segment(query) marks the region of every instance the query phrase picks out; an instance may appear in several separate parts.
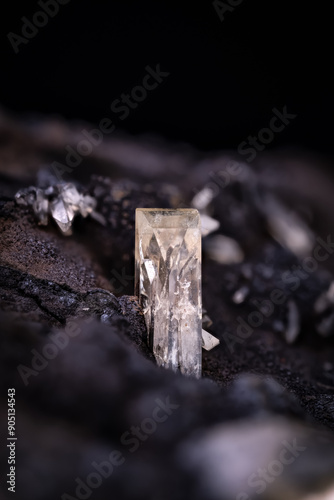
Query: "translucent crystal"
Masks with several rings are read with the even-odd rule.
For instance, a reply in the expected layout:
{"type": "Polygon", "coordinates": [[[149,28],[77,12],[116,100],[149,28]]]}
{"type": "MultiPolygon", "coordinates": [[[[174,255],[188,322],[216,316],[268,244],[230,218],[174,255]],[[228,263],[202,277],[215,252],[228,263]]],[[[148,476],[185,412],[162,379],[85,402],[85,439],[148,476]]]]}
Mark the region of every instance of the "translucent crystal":
{"type": "Polygon", "coordinates": [[[71,229],[71,225],[74,215],[71,210],[69,214],[68,208],[64,202],[62,198],[58,198],[51,203],[51,213],[53,218],[60,228],[64,233],[68,233],[71,229]]]}
{"type": "Polygon", "coordinates": [[[218,345],[219,345],[220,341],[215,337],[208,332],[206,330],[202,329],[202,346],[205,350],[209,351],[218,345]]]}
{"type": "Polygon", "coordinates": [[[96,200],[90,196],[88,195],[84,195],[86,196],[82,196],[79,204],[79,208],[80,214],[84,217],[86,217],[93,212],[93,211],[96,206],[96,200]]]}
{"type": "Polygon", "coordinates": [[[18,204],[26,206],[32,206],[35,215],[41,225],[48,225],[48,215],[50,214],[64,234],[68,235],[72,234],[71,226],[74,218],[79,214],[86,218],[89,214],[102,224],[105,225],[105,220],[103,216],[94,210],[97,204],[96,199],[86,194],[81,194],[73,183],[62,183],[55,184],[46,188],[37,188],[33,186],[19,191],[15,194],[15,199],[18,204]]]}
{"type": "Polygon", "coordinates": [[[201,292],[201,238],[200,217],[197,209],[136,209],[136,270],[135,275],[136,293],[143,308],[148,334],[148,342],[152,349],[158,364],[176,371],[180,370],[183,374],[201,377],[202,321],[201,292]]]}
{"type": "Polygon", "coordinates": [[[73,184],[69,183],[64,185],[60,189],[62,197],[65,203],[69,205],[74,205],[74,206],[77,210],[80,204],[81,196],[76,188],[73,184]]]}

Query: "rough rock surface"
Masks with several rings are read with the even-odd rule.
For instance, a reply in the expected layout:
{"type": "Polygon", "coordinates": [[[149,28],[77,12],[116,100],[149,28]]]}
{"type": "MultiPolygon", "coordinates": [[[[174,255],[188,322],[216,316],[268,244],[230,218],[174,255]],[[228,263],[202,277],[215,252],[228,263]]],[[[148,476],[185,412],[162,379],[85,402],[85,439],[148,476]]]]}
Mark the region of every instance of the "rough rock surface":
{"type": "MultiPolygon", "coordinates": [[[[64,237],[54,225],[38,227],[30,209],[14,204],[15,191],[31,184],[52,182],[51,160],[64,161],[64,144],[75,144],[77,130],[57,122],[31,125],[15,124],[2,117],[1,128],[6,140],[1,146],[0,188],[1,406],[2,422],[6,421],[7,387],[16,387],[17,415],[17,499],[38,500],[63,498],[128,499],[224,499],[239,498],[292,499],[323,498],[334,485],[334,329],[330,320],[334,309],[330,299],[318,310],[314,305],[325,297],[333,278],[334,260],[332,253],[312,271],[305,272],[307,256],[299,255],[273,237],[274,210],[267,197],[275,196],[289,213],[296,212],[314,236],[312,250],[317,243],[316,236],[325,239],[333,233],[333,223],[324,207],[331,207],[330,182],[301,157],[299,161],[281,158],[282,176],[275,174],[275,157],[244,168],[245,175],[227,180],[224,168],[231,159],[227,154],[205,155],[188,148],[117,137],[107,142],[64,179],[80,183],[98,202],[98,210],[108,222],[105,227],[91,219],[75,219],[72,237],[64,237]],[[220,222],[219,230],[203,239],[203,303],[213,323],[208,330],[220,339],[220,345],[212,351],[203,353],[203,380],[197,381],[157,368],[146,344],[143,318],[133,293],[134,208],[139,207],[165,207],[188,206],[196,192],[214,182],[212,172],[221,173],[217,193],[206,209],[208,214],[220,222]],[[244,262],[222,264],[211,258],[210,245],[217,233],[235,239],[244,253],[244,262]],[[302,450],[289,465],[275,466],[287,441],[291,445],[296,440],[302,450]],[[116,449],[122,454],[122,464],[90,476],[116,449]],[[282,289],[287,300],[268,309],[264,307],[273,289],[282,289]],[[260,326],[252,327],[248,320],[255,311],[263,316],[260,326]],[[281,276],[299,268],[293,286],[281,276]],[[269,470],[269,480],[254,478],[260,468],[269,470]],[[300,162],[310,182],[299,182],[300,162]],[[327,320],[326,336],[319,334],[319,322],[327,320]],[[284,186],[284,172],[290,167],[289,181],[284,186]],[[233,299],[243,286],[244,297],[233,299]],[[157,422],[152,415],[167,416],[157,422]],[[132,435],[140,427],[140,437],[132,435]]],[[[6,499],[6,486],[3,480],[2,493],[6,499]]]]}

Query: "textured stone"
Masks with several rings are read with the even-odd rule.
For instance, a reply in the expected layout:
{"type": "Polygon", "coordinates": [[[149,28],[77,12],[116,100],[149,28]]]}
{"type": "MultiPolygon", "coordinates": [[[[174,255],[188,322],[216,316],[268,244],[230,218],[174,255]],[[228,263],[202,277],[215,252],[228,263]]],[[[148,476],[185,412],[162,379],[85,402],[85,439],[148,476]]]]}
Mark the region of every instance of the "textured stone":
{"type": "Polygon", "coordinates": [[[201,377],[202,319],[201,294],[201,240],[200,217],[196,209],[136,209],[136,255],[135,292],[143,309],[148,333],[148,342],[159,365],[197,377],[201,377]]]}

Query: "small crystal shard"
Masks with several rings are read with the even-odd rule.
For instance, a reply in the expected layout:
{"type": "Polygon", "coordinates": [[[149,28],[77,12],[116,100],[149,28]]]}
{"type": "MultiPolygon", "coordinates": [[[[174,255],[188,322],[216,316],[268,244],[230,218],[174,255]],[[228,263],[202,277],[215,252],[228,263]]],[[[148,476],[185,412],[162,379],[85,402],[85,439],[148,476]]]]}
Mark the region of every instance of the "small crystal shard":
{"type": "Polygon", "coordinates": [[[196,194],[193,199],[191,203],[192,206],[200,211],[204,211],[207,207],[211,202],[215,196],[215,195],[214,191],[210,188],[206,186],[196,194]]]}
{"type": "Polygon", "coordinates": [[[71,227],[72,220],[74,215],[72,211],[73,210],[69,211],[67,207],[62,198],[58,198],[51,202],[51,213],[53,218],[60,228],[64,233],[68,233],[70,231],[71,227]]]}
{"type": "Polygon", "coordinates": [[[244,254],[242,250],[237,241],[229,237],[220,234],[212,236],[207,242],[204,249],[210,258],[220,264],[225,264],[225,265],[241,263],[244,259],[244,254]]]}
{"type": "Polygon", "coordinates": [[[309,255],[313,248],[315,237],[313,233],[306,223],[303,221],[297,213],[290,210],[277,199],[272,196],[267,196],[264,200],[263,207],[265,212],[269,230],[273,237],[284,247],[289,249],[299,257],[304,257],[309,255]]]}
{"type": "Polygon", "coordinates": [[[202,329],[202,346],[205,350],[209,351],[218,345],[219,345],[220,341],[215,337],[208,332],[206,330],[202,329]]]}
{"type": "Polygon", "coordinates": [[[202,321],[201,290],[201,238],[200,217],[197,209],[136,209],[136,249],[135,292],[143,309],[148,333],[148,342],[159,365],[197,378],[201,377],[202,321]]]}
{"type": "Polygon", "coordinates": [[[205,214],[201,214],[201,232],[203,237],[207,236],[211,233],[215,231],[220,227],[220,222],[205,214]]]}

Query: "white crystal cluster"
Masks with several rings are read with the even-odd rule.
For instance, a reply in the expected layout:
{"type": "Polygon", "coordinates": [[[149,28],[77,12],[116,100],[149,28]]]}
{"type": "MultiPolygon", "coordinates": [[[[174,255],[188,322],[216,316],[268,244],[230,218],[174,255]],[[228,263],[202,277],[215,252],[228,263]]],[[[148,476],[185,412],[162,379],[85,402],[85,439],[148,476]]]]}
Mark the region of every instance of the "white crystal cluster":
{"type": "Polygon", "coordinates": [[[197,378],[201,376],[202,344],[201,261],[201,232],[200,217],[197,209],[136,209],[136,249],[135,292],[143,309],[148,333],[148,341],[159,365],[197,378]]]}
{"type": "Polygon", "coordinates": [[[15,196],[16,202],[22,205],[31,206],[40,225],[47,225],[49,220],[49,216],[51,216],[65,235],[71,235],[71,230],[72,222],[75,216],[79,214],[86,218],[89,214],[99,219],[98,214],[95,212],[96,200],[92,197],[86,194],[81,194],[73,183],[64,183],[54,185],[44,189],[36,187],[31,187],[19,191],[15,196]]]}

